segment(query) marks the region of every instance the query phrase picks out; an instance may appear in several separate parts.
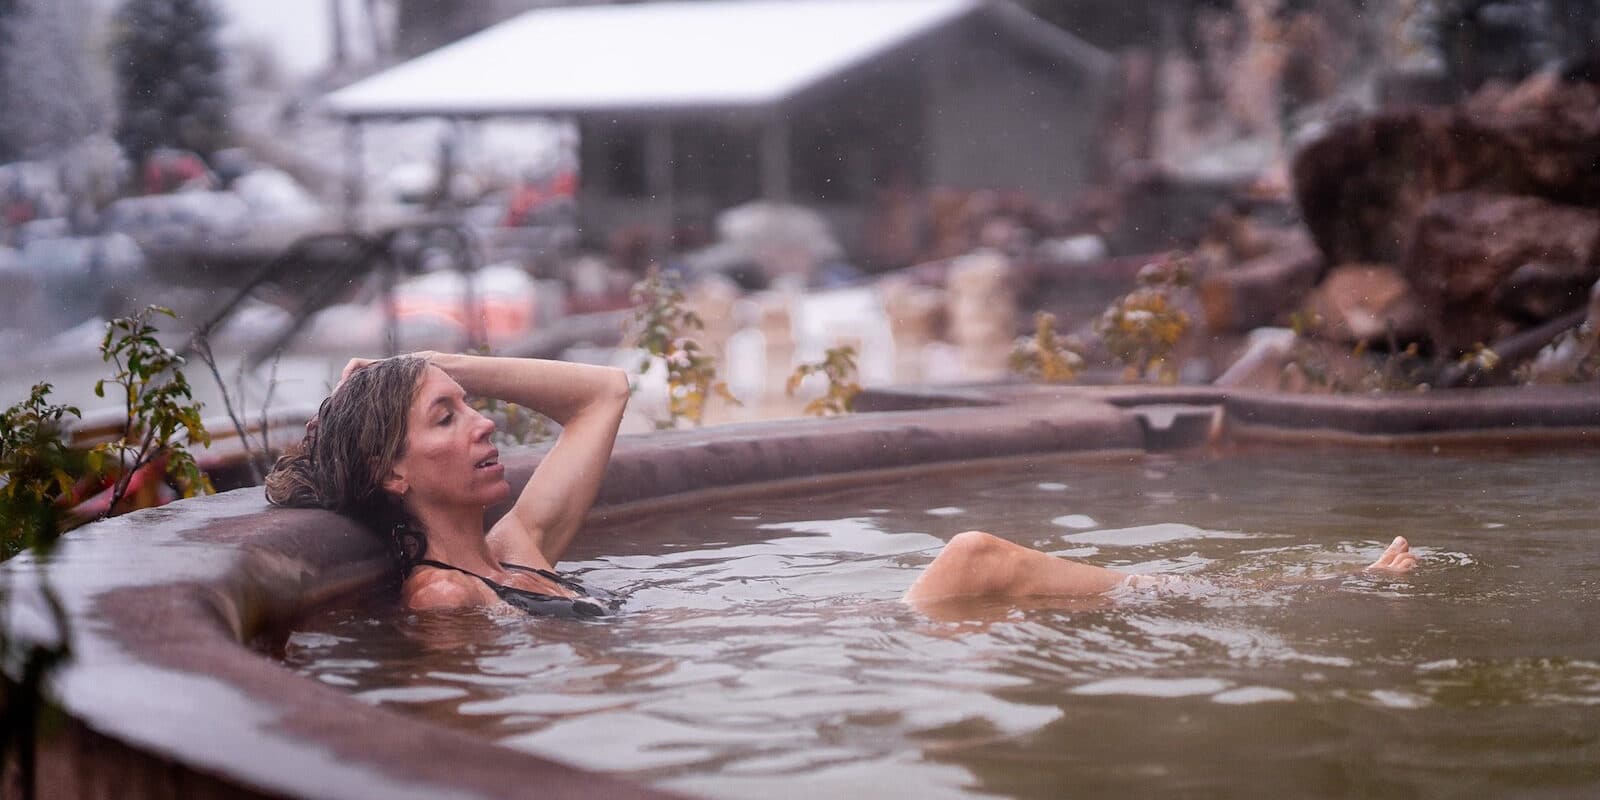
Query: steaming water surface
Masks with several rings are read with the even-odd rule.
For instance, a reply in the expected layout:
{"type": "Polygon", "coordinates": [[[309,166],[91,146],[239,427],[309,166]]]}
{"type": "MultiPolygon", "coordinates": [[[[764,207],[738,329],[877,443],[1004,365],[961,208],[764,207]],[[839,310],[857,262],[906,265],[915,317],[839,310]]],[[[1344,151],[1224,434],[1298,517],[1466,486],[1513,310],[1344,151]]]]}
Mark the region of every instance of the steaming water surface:
{"type": "Polygon", "coordinates": [[[1253,793],[1411,797],[1600,792],[1600,456],[1590,452],[1539,454],[1305,451],[1241,456],[1013,462],[805,497],[740,501],[589,538],[562,569],[630,596],[623,615],[590,622],[543,620],[487,611],[411,615],[383,604],[320,614],[290,638],[288,664],[364,699],[528,751],[670,788],[715,797],[1046,797],[1116,791],[1207,796],[1253,793]],[[1123,591],[1108,601],[960,604],[918,612],[896,601],[947,538],[975,527],[1045,551],[1133,572],[1178,572],[1191,578],[1175,591],[1123,591]],[[1359,573],[1396,533],[1408,536],[1424,559],[1420,572],[1402,578],[1359,573]]]}

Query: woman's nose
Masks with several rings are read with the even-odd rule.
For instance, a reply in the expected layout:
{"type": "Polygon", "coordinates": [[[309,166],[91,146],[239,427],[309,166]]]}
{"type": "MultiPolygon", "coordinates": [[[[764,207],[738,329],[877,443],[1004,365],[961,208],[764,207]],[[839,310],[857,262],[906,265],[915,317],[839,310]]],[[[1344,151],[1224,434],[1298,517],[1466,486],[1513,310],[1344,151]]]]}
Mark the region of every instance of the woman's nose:
{"type": "Polygon", "coordinates": [[[487,437],[495,430],[495,422],[474,409],[474,413],[477,418],[472,430],[475,439],[482,439],[487,437]]]}

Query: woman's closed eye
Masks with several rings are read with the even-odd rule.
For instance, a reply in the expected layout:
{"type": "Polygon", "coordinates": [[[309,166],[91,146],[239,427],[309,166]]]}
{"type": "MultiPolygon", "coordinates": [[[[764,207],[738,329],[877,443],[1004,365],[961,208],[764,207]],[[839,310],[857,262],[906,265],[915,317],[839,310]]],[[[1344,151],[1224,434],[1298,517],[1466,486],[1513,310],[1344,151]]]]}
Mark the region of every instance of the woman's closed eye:
{"type": "Polygon", "coordinates": [[[440,426],[448,426],[454,419],[454,412],[446,412],[439,420],[436,424],[440,426]]]}

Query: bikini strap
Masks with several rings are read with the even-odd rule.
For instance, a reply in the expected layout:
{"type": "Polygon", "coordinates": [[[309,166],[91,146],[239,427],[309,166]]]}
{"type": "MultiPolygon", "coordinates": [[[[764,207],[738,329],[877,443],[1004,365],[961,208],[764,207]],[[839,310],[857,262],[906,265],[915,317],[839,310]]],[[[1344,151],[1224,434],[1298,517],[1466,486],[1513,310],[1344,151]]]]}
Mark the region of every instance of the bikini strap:
{"type": "Polygon", "coordinates": [[[522,565],[509,562],[499,562],[503,568],[537,575],[567,588],[583,593],[587,592],[585,587],[572,579],[568,578],[550,570],[522,565]]]}
{"type": "Polygon", "coordinates": [[[555,578],[556,574],[549,570],[535,567],[531,567],[509,562],[500,562],[500,566],[512,570],[535,574],[548,578],[555,578]]]}
{"type": "Polygon", "coordinates": [[[605,613],[605,607],[594,599],[588,589],[581,584],[547,570],[502,562],[502,567],[539,575],[574,592],[579,596],[570,598],[504,585],[486,577],[451,564],[429,559],[418,559],[412,566],[425,566],[456,571],[478,579],[491,589],[500,599],[531,613],[549,614],[555,616],[592,616],[605,613]]]}
{"type": "Polygon", "coordinates": [[[412,566],[427,566],[442,569],[452,570],[478,579],[497,592],[501,589],[500,584],[486,577],[451,564],[429,559],[418,559],[412,566]]]}

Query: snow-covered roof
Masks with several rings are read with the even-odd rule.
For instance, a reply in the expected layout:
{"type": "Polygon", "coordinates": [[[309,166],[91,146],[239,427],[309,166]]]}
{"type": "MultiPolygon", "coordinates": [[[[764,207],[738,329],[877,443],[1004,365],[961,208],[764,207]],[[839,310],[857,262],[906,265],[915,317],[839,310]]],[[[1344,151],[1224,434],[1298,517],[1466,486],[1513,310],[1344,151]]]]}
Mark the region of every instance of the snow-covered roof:
{"type": "Polygon", "coordinates": [[[331,113],[348,118],[420,115],[472,116],[603,111],[759,107],[775,104],[820,81],[977,11],[987,13],[1035,47],[1042,46],[1070,62],[1099,69],[1105,54],[1003,0],[716,0],[534,10],[333,92],[325,100],[331,113]]]}

